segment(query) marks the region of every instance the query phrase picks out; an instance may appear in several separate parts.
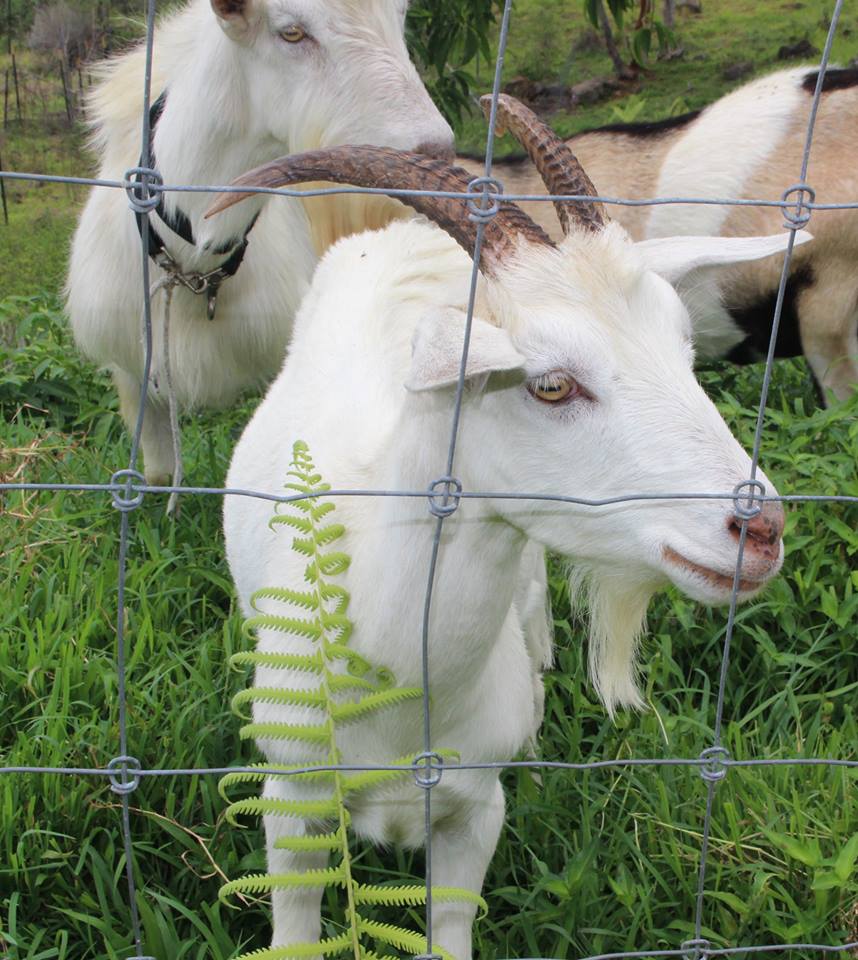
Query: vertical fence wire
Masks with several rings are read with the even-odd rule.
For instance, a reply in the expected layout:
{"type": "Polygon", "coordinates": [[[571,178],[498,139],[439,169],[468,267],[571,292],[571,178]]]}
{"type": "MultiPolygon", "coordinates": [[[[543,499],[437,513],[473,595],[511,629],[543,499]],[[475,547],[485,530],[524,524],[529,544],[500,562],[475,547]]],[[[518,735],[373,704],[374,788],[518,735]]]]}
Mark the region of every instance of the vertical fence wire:
{"type": "MultiPolygon", "coordinates": [[[[786,190],[780,202],[663,197],[654,202],[693,202],[774,205],[782,207],[790,234],[778,288],[756,424],[749,477],[730,494],[668,494],[611,498],[611,503],[641,499],[731,498],[741,526],[719,676],[712,745],[695,758],[643,759],[569,763],[547,761],[466,763],[443,770],[444,776],[457,770],[500,769],[518,766],[569,771],[613,767],[684,765],[696,767],[707,785],[693,922],[694,938],[671,950],[627,951],[588,957],[583,960],[622,960],[647,957],[679,957],[686,960],[805,949],[827,954],[858,948],[858,944],[784,944],[718,948],[702,937],[707,865],[716,788],[733,766],[817,763],[858,768],[858,761],[808,758],[734,761],[721,742],[724,704],[744,553],[750,520],[772,499],[858,502],[858,496],[769,497],[756,478],[777,337],[791,264],[796,230],[804,226],[815,209],[854,208],[858,203],[817,204],[807,176],[814,127],[843,1],[836,0],[811,104],[798,184],[786,190]]],[[[109,484],[0,484],[0,490],[75,489],[109,492],[120,515],[117,596],[116,647],[119,753],[104,769],[0,767],[0,773],[48,772],[109,778],[111,789],[121,797],[121,827],[133,944],[137,960],[144,960],[134,865],[129,796],[147,776],[223,773],[223,769],[189,770],[146,769],[129,751],[128,730],[127,636],[128,614],[126,587],[131,539],[130,516],[142,503],[144,492],[257,496],[284,501],[299,497],[270,497],[255,491],[230,491],[212,488],[148,487],[137,469],[152,363],[152,304],[149,253],[149,215],[164,187],[157,172],[144,165],[152,154],[150,112],[156,0],[147,0],[141,155],[141,166],[122,182],[3,172],[3,178],[77,183],[126,189],[133,212],[140,214],[143,299],[141,322],[144,360],[140,407],[133,433],[128,467],[113,474],[109,484]]],[[[441,780],[443,761],[432,749],[430,706],[430,650],[433,595],[444,524],[464,498],[501,496],[599,504],[579,497],[542,497],[524,493],[464,491],[453,471],[461,416],[484,230],[497,208],[502,185],[492,178],[493,142],[502,72],[509,34],[513,0],[504,0],[492,91],[484,176],[473,181],[468,195],[463,197],[463,213],[477,223],[463,345],[454,400],[445,474],[429,484],[427,491],[329,491],[328,495],[425,497],[435,520],[421,628],[423,753],[413,767],[417,787],[424,788],[426,930],[427,950],[422,960],[435,960],[432,927],[432,788],[441,780]]],[[[345,192],[402,194],[434,192],[354,189],[306,191],[305,196],[345,192]]],[[[305,769],[371,770],[392,768],[374,765],[320,767],[313,765],[305,769]]],[[[221,187],[196,186],[183,189],[215,191],[221,187]]],[[[288,190],[251,190],[295,196],[288,190]]],[[[605,202],[632,203],[626,199],[602,198],[605,202]]],[[[568,202],[592,199],[561,197],[568,202]]],[[[550,197],[521,197],[549,201],[550,197]]]]}

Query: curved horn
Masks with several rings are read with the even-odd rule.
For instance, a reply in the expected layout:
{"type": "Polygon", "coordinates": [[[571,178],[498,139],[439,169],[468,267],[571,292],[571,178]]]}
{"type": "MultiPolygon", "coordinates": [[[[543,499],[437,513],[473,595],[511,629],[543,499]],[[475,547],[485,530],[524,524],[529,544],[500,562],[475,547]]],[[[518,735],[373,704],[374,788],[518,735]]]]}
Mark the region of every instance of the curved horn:
{"type": "MultiPolygon", "coordinates": [[[[371,188],[424,190],[465,193],[472,178],[466,171],[443,160],[419,154],[372,146],[341,146],[284,157],[256,168],[233,181],[234,186],[257,186],[274,188],[311,181],[325,181],[371,188]]],[[[514,204],[501,201],[499,212],[486,223],[483,237],[480,270],[494,276],[497,268],[515,249],[519,235],[536,244],[554,246],[547,234],[514,204]]],[[[473,257],[477,226],[469,217],[466,205],[459,199],[418,195],[398,198],[439,225],[473,257]]],[[[246,193],[221,194],[206,214],[206,218],[252,195],[246,193]]]]}
{"type": "MultiPolygon", "coordinates": [[[[598,196],[597,191],[576,157],[567,144],[528,108],[516,98],[501,93],[498,99],[496,122],[496,132],[499,137],[507,130],[524,146],[531,160],[537,168],[550,194],[555,195],[575,195],[598,196]]],[[[597,231],[604,227],[608,219],[601,204],[580,202],[570,204],[554,201],[564,235],[568,235],[573,225],[572,218],[586,230],[597,231]]],[[[492,96],[482,96],[480,102],[487,119],[490,118],[492,96]]]]}

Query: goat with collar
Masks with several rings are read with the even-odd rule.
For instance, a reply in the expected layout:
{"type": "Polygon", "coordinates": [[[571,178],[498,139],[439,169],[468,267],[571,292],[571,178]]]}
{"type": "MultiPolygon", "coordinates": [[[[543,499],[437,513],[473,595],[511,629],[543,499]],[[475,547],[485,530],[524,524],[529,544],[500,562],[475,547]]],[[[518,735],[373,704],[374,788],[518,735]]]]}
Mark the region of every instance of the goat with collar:
{"type": "MultiPolygon", "coordinates": [[[[203,193],[166,193],[150,224],[165,246],[160,262],[184,276],[221,279],[213,322],[208,297],[196,295],[191,284],[175,287],[167,362],[162,322],[153,328],[153,363],[149,382],[143,385],[144,357],[141,316],[143,301],[140,236],[122,191],[93,188],[73,239],[67,286],[67,306],[76,343],[87,356],[111,370],[124,419],[133,430],[144,386],[147,397],[142,439],[145,474],[149,483],[168,482],[175,471],[167,398],[169,380],[180,409],[225,406],[244,390],[262,386],[274,376],[283,359],[293,319],[320,253],[339,235],[385,223],[404,213],[401,205],[383,198],[256,199],[218,220],[203,220],[209,200],[203,193]],[[249,241],[238,271],[223,278],[224,252],[243,237],[249,241]]],[[[225,184],[247,168],[287,151],[354,140],[440,154],[452,151],[452,132],[432,103],[406,52],[404,38],[405,0],[194,0],[159,23],[154,40],[153,92],[163,94],[153,138],[153,156],[166,185],[225,184]]],[[[142,45],[104,65],[89,104],[101,178],[120,179],[138,163],[145,49],[142,45]]],[[[159,282],[166,274],[156,265],[152,281],[159,282]]]]}

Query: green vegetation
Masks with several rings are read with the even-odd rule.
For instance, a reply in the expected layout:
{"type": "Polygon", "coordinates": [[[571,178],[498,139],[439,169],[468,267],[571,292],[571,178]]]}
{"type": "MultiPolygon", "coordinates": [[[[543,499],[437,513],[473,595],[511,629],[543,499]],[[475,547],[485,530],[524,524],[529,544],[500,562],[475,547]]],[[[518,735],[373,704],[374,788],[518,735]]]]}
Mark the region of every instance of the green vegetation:
{"type": "MultiPolygon", "coordinates": [[[[573,957],[604,951],[674,948],[692,932],[705,784],[692,768],[507,773],[508,821],[485,887],[490,912],[478,927],[475,953],[483,960],[520,956],[573,957]]],[[[115,646],[118,517],[106,494],[24,492],[0,496],[0,582],[7,584],[0,607],[0,764],[103,765],[118,752],[115,646]]],[[[128,595],[130,749],[146,766],[222,766],[259,759],[225,706],[246,681],[228,667],[229,656],[246,648],[223,555],[218,497],[186,498],[176,523],[164,518],[164,500],[151,495],[132,516],[128,595]]],[[[858,756],[858,569],[855,507],[805,504],[789,509],[785,571],[757,603],[739,610],[728,681],[723,740],[734,758],[858,756]]],[[[838,767],[734,768],[716,790],[703,933],[718,945],[807,940],[834,943],[858,939],[858,773],[838,767]]],[[[0,481],[102,482],[127,461],[128,447],[109,381],[76,355],[57,301],[68,242],[82,192],[52,186],[12,185],[9,226],[0,226],[0,481]]],[[[132,948],[116,796],[102,780],[48,776],[1,776],[0,786],[0,955],[15,960],[119,960],[132,948]]],[[[698,755],[710,742],[726,617],[669,592],[652,609],[643,670],[650,711],[608,722],[586,679],[582,631],[571,611],[563,569],[554,563],[551,573],[558,645],[556,669],[547,676],[547,708],[539,755],[551,761],[698,755]]],[[[266,944],[269,910],[251,895],[233,912],[217,900],[223,881],[265,870],[260,831],[227,829],[215,777],[147,778],[130,798],[145,952],[161,960],[224,960],[266,944]]],[[[563,133],[619,118],[647,119],[701,106],[737,84],[722,77],[724,67],[748,60],[756,73],[775,68],[778,47],[806,37],[820,48],[824,26],[818,4],[765,0],[704,0],[705,14],[677,22],[682,58],[652,64],[639,89],[556,120],[563,133]]],[[[858,494],[858,399],[834,411],[819,410],[803,363],[777,363],[761,459],[781,492],[858,494]]],[[[584,22],[580,5],[569,0],[517,0],[505,75],[574,82],[611,69],[597,43],[570,52],[584,22]]],[[[79,134],[70,134],[56,86],[45,119],[10,123],[0,136],[5,167],[63,173],[92,171],[79,134]]],[[[186,418],[184,437],[188,483],[222,484],[232,446],[252,410],[253,399],[223,414],[186,418]]],[[[746,447],[751,440],[762,369],[719,366],[701,376],[746,447]]],[[[351,856],[366,883],[420,882],[421,857],[355,847],[351,856]]],[[[847,9],[834,57],[844,63],[854,55],[858,12],[847,9]]],[[[343,908],[332,893],[325,905],[325,937],[343,933],[343,908]]],[[[420,929],[420,909],[377,911],[378,920],[420,929]]],[[[476,118],[465,125],[464,144],[482,147],[485,127],[476,118]]],[[[481,61],[477,89],[488,88],[490,73],[481,61]]],[[[36,67],[21,53],[22,70],[36,67]]]]}
{"type": "MultiPolygon", "coordinates": [[[[573,956],[605,950],[671,947],[690,935],[705,786],[694,769],[668,768],[508,775],[509,821],[486,884],[489,914],[477,931],[479,957],[573,956]]],[[[101,766],[118,752],[114,644],[118,517],[107,496],[60,492],[7,494],[0,522],[0,574],[9,586],[0,616],[0,763],[101,766]]],[[[128,592],[130,750],[148,766],[220,766],[257,759],[224,705],[245,683],[227,668],[230,655],[245,648],[225,566],[217,498],[188,499],[176,524],[165,519],[163,499],[151,496],[133,516],[128,592]]],[[[759,602],[739,613],[726,700],[725,743],[734,757],[856,757],[858,669],[855,630],[858,602],[854,509],[806,504],[788,513],[786,570],[759,602]]],[[[717,791],[705,917],[705,934],[718,944],[807,940],[842,942],[858,935],[853,908],[858,901],[856,772],[834,767],[735,769],[717,791]]],[[[14,959],[118,958],[130,947],[116,800],[103,781],[43,776],[0,778],[0,808],[5,812],[0,863],[0,937],[14,959]]],[[[551,572],[558,640],[557,668],[547,677],[548,698],[540,755],[555,760],[695,756],[711,742],[715,689],[725,628],[724,610],[707,611],[671,592],[653,608],[643,674],[651,712],[609,723],[587,684],[581,631],[570,611],[562,568],[551,572]]],[[[234,914],[216,901],[223,880],[264,869],[260,831],[226,829],[215,777],[146,779],[131,800],[146,951],[157,957],[227,957],[266,941],[266,907],[252,897],[234,914]]],[[[0,477],[42,482],[103,481],[128,455],[108,382],[76,358],[55,302],[6,301],[0,324],[3,432],[0,477]],[[16,349],[14,329],[24,330],[29,345],[16,349]]],[[[858,400],[835,412],[818,411],[802,363],[777,364],[762,460],[782,492],[858,493],[854,453],[858,440],[858,400]]],[[[231,445],[250,411],[247,405],[226,414],[189,419],[185,434],[189,482],[222,483],[231,445]]],[[[760,368],[703,374],[744,443],[750,443],[760,368]]],[[[420,859],[357,848],[353,858],[366,883],[420,876],[420,859]]],[[[326,936],[342,933],[342,905],[330,897],[326,936]]],[[[419,925],[419,909],[413,907],[407,925],[419,925]]]]}

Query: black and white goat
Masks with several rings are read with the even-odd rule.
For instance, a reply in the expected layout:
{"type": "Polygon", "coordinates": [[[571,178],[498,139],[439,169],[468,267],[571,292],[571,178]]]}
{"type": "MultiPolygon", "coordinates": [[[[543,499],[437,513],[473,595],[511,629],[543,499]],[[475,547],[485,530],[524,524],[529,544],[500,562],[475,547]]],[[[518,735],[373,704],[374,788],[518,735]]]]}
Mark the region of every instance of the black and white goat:
{"type": "MultiPolygon", "coordinates": [[[[774,73],[739,88],[702,111],[656,123],[611,125],[575,136],[567,142],[583,163],[601,196],[634,199],[671,196],[778,200],[799,176],[810,107],[818,71],[807,66],[774,73]]],[[[858,388],[858,210],[815,210],[809,227],[816,241],[795,252],[777,343],[777,356],[805,355],[822,391],[843,400],[858,388]]],[[[778,255],[750,263],[737,264],[709,275],[701,271],[679,289],[692,317],[696,350],[701,358],[727,357],[744,363],[766,355],[783,259],[778,255]]],[[[819,202],[858,201],[858,173],[854,160],[858,147],[858,69],[830,69],[826,75],[807,176],[819,202]]],[[[701,205],[611,206],[611,213],[637,240],[679,235],[750,236],[774,232],[783,226],[782,210],[770,207],[701,205]]],[[[540,194],[546,190],[536,170],[518,162],[497,162],[493,172],[509,194],[540,194]]],[[[558,223],[548,203],[522,205],[551,235],[558,236],[558,223]]]]}

